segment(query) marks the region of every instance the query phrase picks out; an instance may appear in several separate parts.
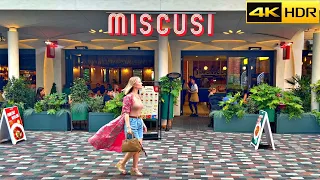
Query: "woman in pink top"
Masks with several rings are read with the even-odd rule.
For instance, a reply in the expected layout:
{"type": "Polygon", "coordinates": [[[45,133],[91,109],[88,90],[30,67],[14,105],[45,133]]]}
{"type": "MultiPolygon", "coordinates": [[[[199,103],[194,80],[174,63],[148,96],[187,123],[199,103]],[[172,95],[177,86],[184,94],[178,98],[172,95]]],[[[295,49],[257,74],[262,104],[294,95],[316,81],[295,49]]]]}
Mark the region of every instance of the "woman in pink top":
{"type": "MultiPolygon", "coordinates": [[[[124,140],[126,135],[128,134],[127,138],[131,138],[133,134],[139,140],[142,145],[143,131],[148,131],[143,121],[140,117],[143,106],[138,92],[142,87],[142,83],[140,77],[131,77],[127,85],[123,90],[124,94],[126,95],[123,100],[122,114],[114,120],[102,127],[94,136],[89,139],[89,143],[90,143],[97,149],[103,149],[111,151],[121,152],[122,141],[124,140]]],[[[139,156],[140,152],[129,152],[124,156],[123,160],[119,161],[116,165],[121,174],[126,174],[125,166],[129,159],[133,157],[133,165],[130,174],[133,175],[141,176],[143,175],[138,169],[139,156]]]]}

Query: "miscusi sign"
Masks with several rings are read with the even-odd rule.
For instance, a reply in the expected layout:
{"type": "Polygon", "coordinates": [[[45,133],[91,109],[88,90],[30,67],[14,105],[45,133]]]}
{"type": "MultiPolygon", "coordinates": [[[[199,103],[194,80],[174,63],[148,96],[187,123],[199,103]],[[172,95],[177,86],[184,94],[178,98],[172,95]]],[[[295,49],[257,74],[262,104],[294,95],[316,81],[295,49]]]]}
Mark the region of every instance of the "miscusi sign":
{"type": "MultiPolygon", "coordinates": [[[[204,35],[206,29],[208,36],[213,36],[214,32],[214,14],[207,14],[207,28],[205,28],[205,19],[203,15],[199,14],[188,15],[186,14],[175,14],[170,18],[168,14],[159,14],[155,19],[149,14],[143,14],[139,15],[135,14],[130,14],[130,33],[133,37],[137,35],[137,19],[139,19],[140,24],[144,26],[139,28],[140,33],[145,36],[150,36],[153,34],[154,28],[151,23],[155,21],[157,22],[156,25],[157,25],[156,30],[160,36],[168,36],[172,31],[178,36],[185,36],[189,30],[195,36],[200,36],[204,35]],[[173,28],[165,27],[165,24],[172,23],[173,21],[173,28]],[[189,20],[192,26],[188,29],[189,20]],[[188,16],[190,17],[188,20],[188,16]]],[[[111,36],[128,36],[128,18],[125,14],[121,13],[111,13],[108,17],[108,34],[111,36]]]]}

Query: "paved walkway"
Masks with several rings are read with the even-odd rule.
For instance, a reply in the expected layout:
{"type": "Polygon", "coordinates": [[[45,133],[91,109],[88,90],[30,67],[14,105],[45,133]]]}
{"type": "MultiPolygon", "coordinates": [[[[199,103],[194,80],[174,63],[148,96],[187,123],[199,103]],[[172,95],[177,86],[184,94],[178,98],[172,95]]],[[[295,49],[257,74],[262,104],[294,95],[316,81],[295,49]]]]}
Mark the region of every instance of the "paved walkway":
{"type": "MultiPolygon", "coordinates": [[[[173,130],[168,132],[163,132],[164,138],[160,141],[144,141],[145,147],[149,155],[149,158],[142,157],[141,161],[142,172],[145,174],[144,179],[256,179],[264,178],[275,179],[320,179],[320,135],[274,135],[277,151],[267,150],[261,150],[255,151],[249,144],[252,135],[250,134],[215,133],[211,130],[201,131],[193,131],[173,130]]],[[[27,132],[27,136],[28,140],[20,143],[15,146],[8,143],[4,144],[0,144],[0,179],[132,179],[130,175],[124,176],[119,175],[114,166],[118,160],[122,158],[122,154],[94,150],[86,141],[93,134],[84,132],[27,132]]],[[[131,161],[127,168],[131,168],[131,161]]]]}

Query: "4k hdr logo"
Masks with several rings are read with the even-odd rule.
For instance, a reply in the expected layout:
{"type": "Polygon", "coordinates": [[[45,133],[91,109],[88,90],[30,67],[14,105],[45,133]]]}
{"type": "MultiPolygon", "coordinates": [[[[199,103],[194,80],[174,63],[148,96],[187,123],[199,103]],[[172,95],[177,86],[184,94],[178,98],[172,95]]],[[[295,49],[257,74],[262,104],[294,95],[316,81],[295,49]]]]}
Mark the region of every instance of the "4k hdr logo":
{"type": "Polygon", "coordinates": [[[319,23],[319,5],[320,5],[318,0],[293,1],[275,1],[269,0],[272,2],[264,2],[255,0],[248,0],[247,3],[246,22],[249,23],[304,23],[302,24],[309,23],[319,23]]]}

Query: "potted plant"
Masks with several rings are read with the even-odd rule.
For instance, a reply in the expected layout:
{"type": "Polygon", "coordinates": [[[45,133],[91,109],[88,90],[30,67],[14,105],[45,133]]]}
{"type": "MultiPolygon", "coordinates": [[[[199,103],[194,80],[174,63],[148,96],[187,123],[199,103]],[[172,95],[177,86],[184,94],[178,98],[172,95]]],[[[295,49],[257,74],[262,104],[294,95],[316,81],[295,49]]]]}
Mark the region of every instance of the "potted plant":
{"type": "Polygon", "coordinates": [[[311,85],[311,80],[310,76],[300,76],[296,75],[286,80],[287,83],[293,86],[293,87],[289,89],[294,93],[294,95],[300,98],[301,99],[303,99],[302,104],[303,108],[305,112],[310,112],[311,110],[311,88],[310,83],[311,85]]]}
{"type": "Polygon", "coordinates": [[[45,95],[43,100],[39,101],[35,104],[34,109],[30,108],[25,111],[24,116],[24,128],[27,130],[53,131],[66,131],[70,130],[71,125],[69,115],[69,111],[66,109],[64,109],[64,104],[65,106],[66,102],[65,94],[61,94],[55,93],[53,94],[45,95]]]}
{"type": "Polygon", "coordinates": [[[14,77],[9,79],[7,84],[4,88],[4,94],[6,102],[3,105],[3,107],[10,107],[15,105],[18,107],[21,117],[23,117],[23,112],[25,108],[33,107],[35,100],[35,91],[28,87],[30,86],[24,78],[16,78],[14,77]]]}
{"type": "Polygon", "coordinates": [[[119,117],[117,116],[121,115],[123,103],[123,97],[125,96],[123,92],[121,93],[119,93],[114,99],[110,100],[109,101],[105,103],[105,105],[103,109],[103,112],[107,113],[111,113],[114,114],[114,117],[119,117]]]}
{"type": "Polygon", "coordinates": [[[251,94],[250,97],[257,105],[259,109],[259,110],[263,110],[267,112],[268,113],[269,121],[271,122],[275,122],[275,110],[281,102],[281,98],[279,95],[281,94],[281,90],[280,88],[271,86],[267,84],[261,84],[259,85],[254,87],[250,89],[251,94]]]}
{"type": "Polygon", "coordinates": [[[248,112],[252,113],[256,113],[257,111],[256,106],[253,101],[248,99],[247,104],[244,104],[240,91],[233,96],[229,93],[227,100],[225,101],[220,102],[220,106],[222,106],[222,110],[211,113],[211,116],[214,116],[214,131],[217,132],[236,132],[247,133],[252,132],[255,126],[255,122],[256,122],[259,115],[257,114],[248,114],[248,112]]]}
{"type": "Polygon", "coordinates": [[[114,119],[114,114],[112,113],[104,112],[104,106],[103,96],[95,96],[97,97],[93,97],[88,101],[89,109],[89,114],[88,125],[89,123],[88,131],[91,132],[95,132],[99,130],[102,126],[108,123],[114,119]]]}
{"type": "Polygon", "coordinates": [[[161,110],[162,128],[166,128],[165,127],[167,123],[167,119],[169,119],[168,126],[171,126],[172,121],[173,117],[173,105],[177,103],[177,100],[182,89],[182,84],[180,79],[175,79],[171,81],[170,80],[168,77],[165,76],[160,78],[160,95],[162,104],[161,105],[161,110]],[[168,108],[170,112],[169,114],[169,118],[167,117],[168,115],[168,108]],[[169,99],[169,95],[170,97],[170,102],[169,99]],[[171,92],[170,90],[171,88],[171,92]]]}
{"type": "Polygon", "coordinates": [[[88,112],[89,108],[88,104],[89,98],[89,91],[86,84],[85,80],[81,78],[77,78],[73,83],[73,85],[71,88],[71,92],[70,96],[71,100],[71,115],[72,121],[86,121],[88,118],[88,112]]]}

